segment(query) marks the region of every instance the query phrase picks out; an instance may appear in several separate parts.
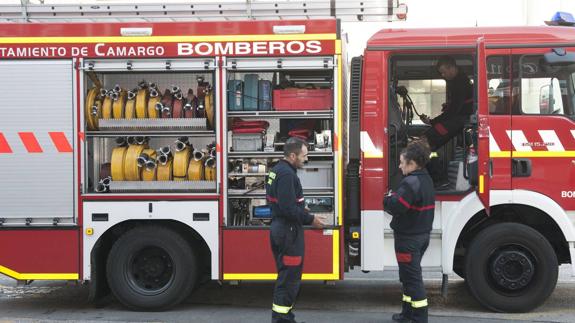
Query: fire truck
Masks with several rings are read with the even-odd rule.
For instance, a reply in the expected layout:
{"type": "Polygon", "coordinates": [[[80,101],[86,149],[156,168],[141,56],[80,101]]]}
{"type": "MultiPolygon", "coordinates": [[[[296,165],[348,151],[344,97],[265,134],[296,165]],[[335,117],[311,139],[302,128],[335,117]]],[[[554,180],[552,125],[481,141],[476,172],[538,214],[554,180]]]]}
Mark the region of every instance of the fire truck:
{"type": "Polygon", "coordinates": [[[450,273],[463,277],[476,300],[491,311],[526,312],[543,303],[556,286],[559,265],[571,263],[575,253],[575,28],[558,26],[504,28],[384,29],[370,38],[362,55],[348,60],[340,19],[405,19],[406,8],[393,1],[348,4],[332,1],[259,3],[250,1],[237,4],[109,5],[53,5],[0,6],[0,82],[3,92],[0,113],[0,173],[2,180],[0,218],[0,272],[26,285],[37,279],[89,282],[91,300],[111,293],[129,309],[162,310],[180,303],[205,279],[232,282],[276,279],[269,239],[270,212],[263,187],[268,169],[282,157],[282,147],[288,137],[299,136],[309,143],[309,163],[299,172],[309,210],[326,215],[329,225],[323,229],[305,228],[306,252],[303,280],[338,281],[353,267],[366,271],[397,270],[389,213],[383,212],[383,196],[401,180],[398,168],[400,151],[429,128],[415,116],[424,113],[437,116],[446,97],[445,83],[433,66],[439,57],[449,54],[474,84],[474,111],[459,134],[433,154],[445,181],[437,180],[435,215],[430,246],[422,262],[424,270],[443,273],[443,293],[450,273]]]}

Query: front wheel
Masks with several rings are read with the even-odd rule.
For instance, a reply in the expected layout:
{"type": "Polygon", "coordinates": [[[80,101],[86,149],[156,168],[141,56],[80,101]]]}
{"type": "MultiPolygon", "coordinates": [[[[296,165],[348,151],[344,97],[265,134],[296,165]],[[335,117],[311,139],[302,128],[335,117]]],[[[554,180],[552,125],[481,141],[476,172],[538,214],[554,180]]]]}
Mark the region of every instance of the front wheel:
{"type": "Polygon", "coordinates": [[[473,296],[484,306],[492,310],[502,312],[524,312],[532,310],[544,302],[553,291],[556,285],[558,274],[558,263],[555,252],[547,239],[534,229],[525,225],[514,223],[501,223],[486,228],[478,234],[472,242],[466,254],[465,269],[466,281],[473,296]]]}
{"type": "Polygon", "coordinates": [[[150,311],[163,310],[178,304],[189,294],[195,285],[197,274],[197,267],[195,254],[186,240],[172,230],[158,226],[150,226],[132,229],[119,238],[113,246],[109,254],[107,262],[107,279],[112,292],[121,303],[133,310],[150,311]]]}

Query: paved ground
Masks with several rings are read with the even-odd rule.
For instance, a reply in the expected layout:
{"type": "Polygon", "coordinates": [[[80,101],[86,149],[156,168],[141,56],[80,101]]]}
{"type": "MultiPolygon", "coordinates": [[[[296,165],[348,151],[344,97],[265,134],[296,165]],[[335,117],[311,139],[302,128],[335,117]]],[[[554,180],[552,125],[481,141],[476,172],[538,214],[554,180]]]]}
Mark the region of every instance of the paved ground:
{"type": "MultiPolygon", "coordinates": [[[[220,285],[216,282],[211,282],[199,288],[192,297],[173,310],[161,313],[132,312],[126,310],[113,300],[98,308],[87,302],[88,290],[86,286],[66,284],[59,282],[36,282],[30,286],[18,287],[12,280],[1,277],[0,282],[0,322],[55,322],[59,321],[74,322],[269,322],[272,284],[268,283],[243,283],[238,286],[220,285]]],[[[303,285],[296,312],[298,319],[308,322],[390,322],[391,313],[399,310],[400,287],[396,273],[378,273],[364,274],[360,272],[352,272],[346,281],[338,282],[334,285],[327,285],[317,282],[308,282],[303,285]]],[[[492,313],[480,307],[468,292],[463,281],[455,276],[451,278],[448,299],[440,297],[440,281],[437,275],[428,274],[427,282],[431,311],[430,322],[468,323],[475,322],[485,323],[500,322],[575,322],[575,279],[570,276],[570,266],[562,266],[560,276],[560,281],[555,291],[545,304],[531,313],[521,314],[508,314],[492,313]]]]}

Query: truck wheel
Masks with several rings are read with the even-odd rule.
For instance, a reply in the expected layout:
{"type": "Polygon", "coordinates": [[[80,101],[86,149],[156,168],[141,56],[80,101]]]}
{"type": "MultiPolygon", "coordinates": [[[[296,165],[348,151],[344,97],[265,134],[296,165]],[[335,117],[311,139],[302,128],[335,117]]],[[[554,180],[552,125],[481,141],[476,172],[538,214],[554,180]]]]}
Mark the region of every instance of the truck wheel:
{"type": "Polygon", "coordinates": [[[465,268],[466,280],[472,295],[484,306],[492,310],[500,312],[524,312],[532,310],[545,301],[555,288],[558,276],[558,263],[555,252],[549,242],[540,233],[525,225],[514,223],[501,223],[489,227],[480,232],[472,242],[467,252],[465,268]]]}
{"type": "Polygon", "coordinates": [[[118,239],[111,249],[107,261],[107,279],[112,292],[120,302],[130,309],[142,311],[152,311],[163,310],[178,304],[191,292],[196,282],[197,272],[197,266],[195,254],[189,244],[178,234],[166,228],[157,226],[149,226],[130,230],[118,239]]]}

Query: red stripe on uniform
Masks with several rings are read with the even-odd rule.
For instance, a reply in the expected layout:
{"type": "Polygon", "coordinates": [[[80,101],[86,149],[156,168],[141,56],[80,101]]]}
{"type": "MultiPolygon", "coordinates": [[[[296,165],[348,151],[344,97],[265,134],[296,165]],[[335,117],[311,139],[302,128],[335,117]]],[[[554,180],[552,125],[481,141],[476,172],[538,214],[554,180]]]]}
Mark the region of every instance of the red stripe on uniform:
{"type": "Polygon", "coordinates": [[[13,152],[11,148],[3,134],[3,133],[0,132],[0,153],[11,153],[13,152]]]}
{"type": "Polygon", "coordinates": [[[73,151],[73,149],[68,140],[63,132],[49,132],[49,134],[58,152],[63,153],[69,153],[73,151]]]}
{"type": "Polygon", "coordinates": [[[18,134],[26,149],[29,153],[42,153],[43,151],[40,145],[35,136],[32,132],[19,132],[18,134]]]}
{"type": "Polygon", "coordinates": [[[413,206],[406,201],[400,196],[398,196],[398,198],[399,202],[405,206],[407,208],[419,211],[429,210],[434,209],[434,205],[421,206],[413,206]]]}
{"type": "Polygon", "coordinates": [[[283,264],[286,266],[297,266],[301,264],[302,258],[301,256],[292,256],[284,255],[282,259],[283,264]]]}
{"type": "Polygon", "coordinates": [[[266,197],[268,201],[275,203],[278,203],[278,199],[270,196],[268,196],[266,197]]]}
{"type": "Polygon", "coordinates": [[[448,130],[440,123],[438,123],[434,125],[435,130],[442,136],[447,134],[448,132],[448,130]]]}
{"type": "Polygon", "coordinates": [[[396,252],[396,258],[398,263],[410,263],[412,260],[412,255],[409,253],[404,253],[396,252]]]}

